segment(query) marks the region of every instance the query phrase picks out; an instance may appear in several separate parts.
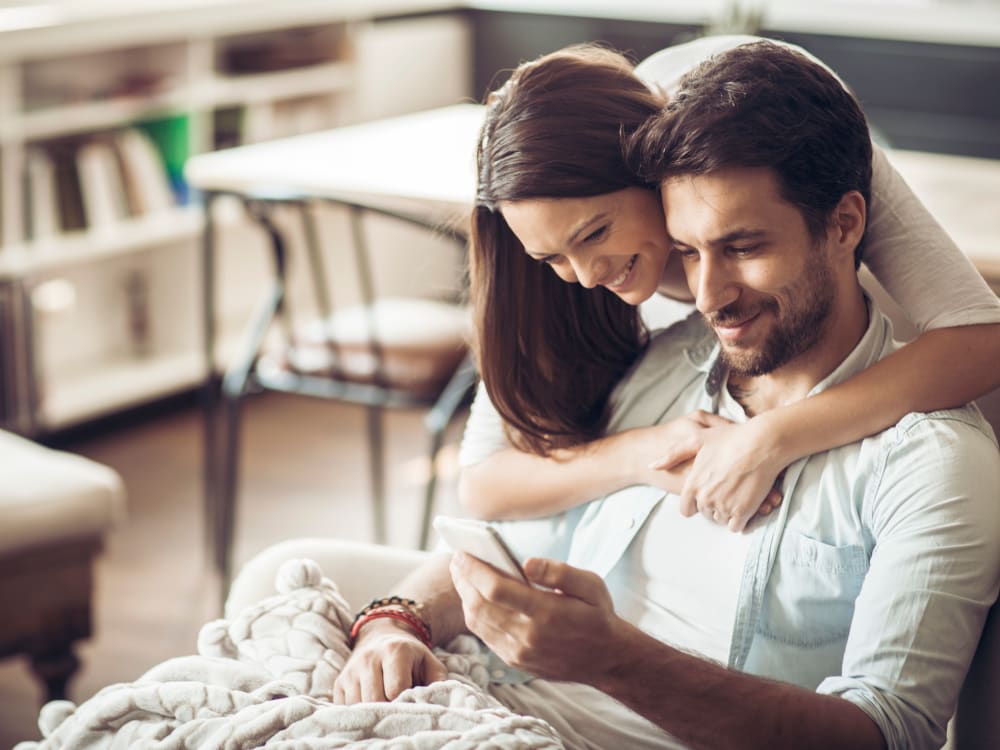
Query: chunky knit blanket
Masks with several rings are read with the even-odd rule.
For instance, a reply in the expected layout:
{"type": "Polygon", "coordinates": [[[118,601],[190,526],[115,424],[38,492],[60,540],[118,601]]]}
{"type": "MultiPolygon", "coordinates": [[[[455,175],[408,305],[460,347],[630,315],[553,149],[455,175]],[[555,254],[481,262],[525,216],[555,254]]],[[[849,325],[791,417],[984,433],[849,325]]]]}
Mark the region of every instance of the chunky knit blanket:
{"type": "Polygon", "coordinates": [[[334,680],[349,655],[346,633],[353,618],[346,603],[315,562],[295,559],[282,566],[277,579],[278,594],[246,610],[231,621],[219,620],[206,624],[200,631],[196,655],[174,658],[157,665],[135,682],[109,685],[78,706],[68,701],[54,701],[43,707],[38,721],[44,737],[40,742],[21,742],[14,750],[153,748],[167,750],[241,750],[260,747],[287,750],[320,750],[347,748],[354,750],[442,750],[563,748],[553,728],[539,719],[514,714],[487,693],[487,656],[481,644],[470,636],[460,636],[437,654],[449,670],[449,680],[409,689],[392,702],[336,705],[330,700],[334,680]]]}

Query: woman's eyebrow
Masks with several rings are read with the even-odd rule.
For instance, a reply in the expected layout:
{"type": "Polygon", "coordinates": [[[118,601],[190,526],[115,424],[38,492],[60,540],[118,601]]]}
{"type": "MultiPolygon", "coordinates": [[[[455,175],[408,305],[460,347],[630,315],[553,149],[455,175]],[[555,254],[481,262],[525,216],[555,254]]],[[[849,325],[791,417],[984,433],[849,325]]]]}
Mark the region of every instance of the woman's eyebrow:
{"type": "Polygon", "coordinates": [[[572,231],[567,240],[567,244],[575,244],[581,234],[594,224],[607,219],[609,213],[603,212],[585,221],[574,230],[572,231]]]}

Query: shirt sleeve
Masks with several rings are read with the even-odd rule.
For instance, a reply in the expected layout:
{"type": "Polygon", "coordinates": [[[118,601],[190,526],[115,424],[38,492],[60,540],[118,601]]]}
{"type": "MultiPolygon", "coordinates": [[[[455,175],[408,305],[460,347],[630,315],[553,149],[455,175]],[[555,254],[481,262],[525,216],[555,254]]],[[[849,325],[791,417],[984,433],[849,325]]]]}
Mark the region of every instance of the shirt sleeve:
{"type": "Polygon", "coordinates": [[[512,447],[505,435],[502,419],[489,397],[484,384],[480,381],[473,401],[463,435],[459,452],[459,465],[463,468],[480,462],[497,452],[512,447]]]}
{"type": "Polygon", "coordinates": [[[919,200],[879,147],[874,146],[872,193],[865,241],[864,262],[889,294],[899,305],[913,324],[922,331],[945,327],[977,324],[1000,323],[1000,299],[992,291],[977,270],[919,200]]]}
{"type": "Polygon", "coordinates": [[[874,465],[863,484],[865,498],[860,512],[875,541],[869,568],[855,605],[840,675],[823,680],[817,691],[847,699],[866,712],[881,729],[889,750],[935,750],[944,744],[947,727],[989,610],[1000,586],[1000,503],[996,502],[1000,479],[1000,460],[993,435],[973,406],[962,410],[910,415],[880,437],[874,465]]]}

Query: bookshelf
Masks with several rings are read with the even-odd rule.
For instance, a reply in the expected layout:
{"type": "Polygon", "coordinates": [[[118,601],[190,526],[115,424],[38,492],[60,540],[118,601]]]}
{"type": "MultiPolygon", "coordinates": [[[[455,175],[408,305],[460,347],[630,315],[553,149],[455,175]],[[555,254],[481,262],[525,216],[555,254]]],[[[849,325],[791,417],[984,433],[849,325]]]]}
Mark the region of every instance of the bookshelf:
{"type": "MultiPolygon", "coordinates": [[[[205,217],[182,177],[187,157],[219,148],[323,129],[468,99],[471,94],[471,37],[464,14],[448,4],[392,0],[353,2],[235,0],[158,0],[139,11],[123,4],[81,1],[47,6],[50,15],[36,24],[0,12],[0,426],[36,436],[194,386],[206,376],[200,348],[200,239],[205,217]],[[385,70],[411,66],[410,77],[385,70]],[[414,73],[432,84],[413,87],[414,73]]],[[[262,242],[239,211],[230,205],[220,220],[218,314],[220,364],[234,344],[269,272],[262,242]]]]}

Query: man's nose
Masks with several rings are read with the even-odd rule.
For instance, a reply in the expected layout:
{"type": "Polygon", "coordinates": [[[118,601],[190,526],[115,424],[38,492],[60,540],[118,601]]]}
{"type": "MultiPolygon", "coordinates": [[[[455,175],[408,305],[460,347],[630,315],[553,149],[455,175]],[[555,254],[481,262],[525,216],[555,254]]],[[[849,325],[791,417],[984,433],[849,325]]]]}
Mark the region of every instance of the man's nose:
{"type": "Polygon", "coordinates": [[[725,307],[735,301],[739,295],[738,287],[727,269],[727,265],[724,261],[716,260],[706,253],[698,264],[698,276],[695,290],[695,301],[697,309],[703,314],[711,314],[725,307]]]}
{"type": "Polygon", "coordinates": [[[595,259],[584,258],[573,262],[572,263],[577,280],[581,285],[588,289],[593,288],[603,281],[607,275],[609,268],[609,262],[606,258],[600,257],[595,259]]]}

